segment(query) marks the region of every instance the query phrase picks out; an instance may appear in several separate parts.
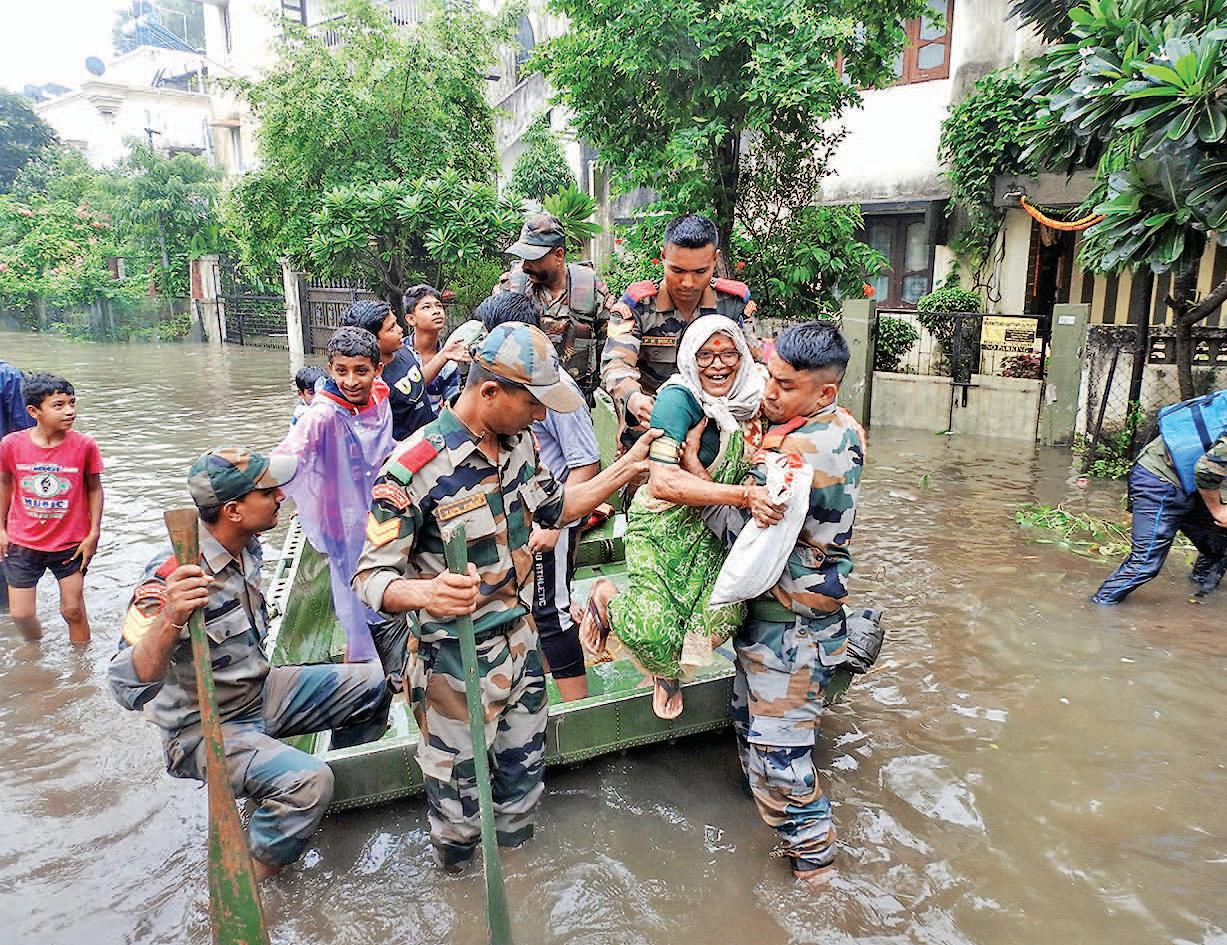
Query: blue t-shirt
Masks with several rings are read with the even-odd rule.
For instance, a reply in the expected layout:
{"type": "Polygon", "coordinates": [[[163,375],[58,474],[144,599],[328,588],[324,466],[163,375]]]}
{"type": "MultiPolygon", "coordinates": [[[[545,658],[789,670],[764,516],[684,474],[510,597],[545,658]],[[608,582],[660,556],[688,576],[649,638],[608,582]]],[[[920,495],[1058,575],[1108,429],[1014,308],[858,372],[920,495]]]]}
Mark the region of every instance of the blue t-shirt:
{"type": "MultiPolygon", "coordinates": [[[[432,408],[437,417],[444,403],[450,403],[461,390],[461,377],[458,365],[453,361],[448,361],[433,380],[425,387],[432,408]]],[[[420,371],[424,366],[415,348],[413,334],[408,334],[403,343],[403,347],[420,371]]]]}
{"type": "Polygon", "coordinates": [[[393,438],[399,442],[437,417],[436,410],[432,407],[419,363],[411,350],[403,347],[383,369],[382,376],[390,389],[390,402],[393,425],[393,438]]]}
{"type": "MultiPolygon", "coordinates": [[[[548,409],[545,420],[533,422],[532,431],[536,440],[542,463],[556,480],[565,481],[571,469],[600,462],[600,452],[590,413],[586,406],[570,413],[561,413],[548,409]]],[[[578,387],[568,375],[562,375],[578,393],[578,387]]]]}

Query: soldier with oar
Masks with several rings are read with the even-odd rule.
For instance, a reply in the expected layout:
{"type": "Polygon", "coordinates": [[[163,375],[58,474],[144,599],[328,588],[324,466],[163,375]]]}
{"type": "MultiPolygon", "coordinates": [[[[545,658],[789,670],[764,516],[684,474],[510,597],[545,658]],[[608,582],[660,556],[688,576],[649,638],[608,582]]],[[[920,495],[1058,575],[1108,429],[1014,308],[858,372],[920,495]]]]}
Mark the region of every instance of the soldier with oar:
{"type": "Polygon", "coordinates": [[[406,680],[421,733],[417,758],[424,775],[432,844],[441,867],[459,871],[472,856],[480,835],[479,790],[457,617],[472,614],[484,737],[488,743],[494,826],[499,846],[517,847],[532,836],[534,809],[543,791],[547,699],[538,635],[531,616],[532,555],[527,543],[534,522],[551,529],[588,515],[613,492],[646,472],[648,444],[659,432],[650,431],[616,463],[589,481],[564,487],[543,468],[528,427],[550,408],[564,413],[582,408],[583,397],[561,377],[558,358],[546,334],[520,322],[498,325],[474,349],[466,385],[456,402],[407,440],[386,463],[374,487],[366,541],[353,585],[367,605],[388,615],[412,612],[414,631],[406,680]],[[469,563],[466,574],[448,573],[443,532],[463,525],[469,563]]]}
{"type": "MultiPolygon", "coordinates": [[[[271,667],[264,646],[270,620],[262,590],[259,534],[276,526],[285,483],[295,474],[294,457],[269,457],[240,448],[223,447],[201,455],[188,471],[188,488],[196,507],[197,555],[187,545],[163,550],[151,560],[132,596],[108,675],[114,697],[126,708],[140,711],[161,729],[167,768],[172,776],[202,780],[217,773],[216,760],[222,758],[232,794],[257,801],[247,836],[257,879],[272,876],[301,856],[325,813],[333,791],[333,775],[325,763],[278,740],[286,736],[332,729],[332,746],[356,745],[379,737],[385,732],[391,695],[379,663],[271,667]],[[218,739],[209,736],[210,701],[198,689],[189,622],[200,621],[215,696],[218,739]]],[[[246,850],[215,849],[211,830],[210,872],[244,861],[246,850]]],[[[216,780],[210,780],[211,822],[223,814],[214,804],[216,780]]],[[[214,907],[225,913],[228,905],[214,901],[214,907]]]]}

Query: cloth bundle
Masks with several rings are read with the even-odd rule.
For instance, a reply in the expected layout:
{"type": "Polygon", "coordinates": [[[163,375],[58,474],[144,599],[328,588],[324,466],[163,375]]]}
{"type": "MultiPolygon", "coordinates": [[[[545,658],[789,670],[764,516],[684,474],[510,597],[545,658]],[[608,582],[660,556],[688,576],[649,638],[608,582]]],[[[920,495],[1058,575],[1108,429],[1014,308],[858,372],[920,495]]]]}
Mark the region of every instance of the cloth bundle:
{"type": "Polygon", "coordinates": [[[804,523],[808,510],[813,468],[796,457],[768,452],[763,459],[766,469],[766,487],[772,502],[785,507],[782,521],[770,526],[762,526],[752,518],[742,529],[721,568],[710,598],[710,605],[714,607],[725,606],[753,599],[766,593],[778,582],[804,523]]]}

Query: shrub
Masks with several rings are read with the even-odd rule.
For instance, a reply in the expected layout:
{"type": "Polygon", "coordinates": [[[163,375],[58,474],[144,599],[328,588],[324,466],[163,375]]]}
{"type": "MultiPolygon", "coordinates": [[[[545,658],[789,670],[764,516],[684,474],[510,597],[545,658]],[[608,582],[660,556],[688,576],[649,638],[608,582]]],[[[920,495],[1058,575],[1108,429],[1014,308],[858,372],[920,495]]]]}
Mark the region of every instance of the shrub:
{"type": "Polygon", "coordinates": [[[898,370],[900,359],[919,341],[919,332],[909,321],[891,316],[883,316],[878,319],[878,324],[874,357],[874,371],[894,372],[898,370]]]}

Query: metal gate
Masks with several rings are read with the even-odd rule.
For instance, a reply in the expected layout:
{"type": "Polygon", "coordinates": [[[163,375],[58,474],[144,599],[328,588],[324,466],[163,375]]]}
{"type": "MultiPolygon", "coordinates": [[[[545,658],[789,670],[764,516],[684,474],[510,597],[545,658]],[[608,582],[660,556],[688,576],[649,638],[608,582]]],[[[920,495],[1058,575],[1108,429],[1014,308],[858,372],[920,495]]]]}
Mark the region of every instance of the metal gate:
{"type": "Polygon", "coordinates": [[[239,271],[232,260],[224,257],[219,262],[219,302],[221,306],[225,341],[234,344],[288,349],[287,324],[283,284],[278,273],[253,276],[239,271]]]}
{"type": "Polygon", "coordinates": [[[1038,317],[997,315],[981,313],[952,313],[927,319],[928,327],[920,323],[915,312],[879,312],[876,326],[872,416],[874,424],[1002,437],[1034,441],[1037,432],[1046,348],[1038,317]],[[911,346],[901,350],[910,337],[911,346]]]}
{"type": "Polygon", "coordinates": [[[308,353],[323,353],[329,337],[340,324],[340,320],[352,303],[359,300],[379,300],[378,296],[357,280],[332,280],[327,284],[321,280],[306,279],[304,288],[300,288],[300,297],[305,300],[304,320],[306,329],[305,340],[308,353]]]}

